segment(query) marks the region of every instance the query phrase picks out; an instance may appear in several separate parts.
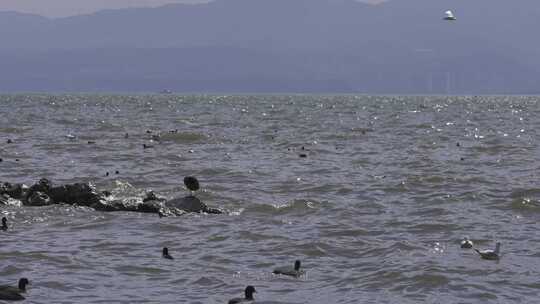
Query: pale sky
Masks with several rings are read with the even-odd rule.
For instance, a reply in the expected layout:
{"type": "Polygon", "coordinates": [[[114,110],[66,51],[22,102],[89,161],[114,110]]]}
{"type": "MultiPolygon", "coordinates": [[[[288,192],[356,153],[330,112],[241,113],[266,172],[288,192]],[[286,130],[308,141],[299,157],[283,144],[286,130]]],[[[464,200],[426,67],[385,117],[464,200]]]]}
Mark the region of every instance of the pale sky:
{"type": "MultiPolygon", "coordinates": [[[[145,7],[158,6],[170,3],[186,3],[209,2],[209,0],[0,0],[0,11],[14,11],[30,13],[51,17],[61,17],[91,13],[99,10],[130,7],[145,7]]],[[[359,0],[365,2],[376,2],[381,0],[359,0]]]]}

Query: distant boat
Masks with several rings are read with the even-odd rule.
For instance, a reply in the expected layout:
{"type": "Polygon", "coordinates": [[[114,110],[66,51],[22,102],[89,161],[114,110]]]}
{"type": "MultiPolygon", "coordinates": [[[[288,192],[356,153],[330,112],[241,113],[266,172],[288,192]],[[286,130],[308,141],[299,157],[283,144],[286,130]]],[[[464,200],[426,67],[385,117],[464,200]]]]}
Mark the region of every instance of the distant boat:
{"type": "Polygon", "coordinates": [[[163,90],[158,93],[163,94],[170,94],[174,93],[170,90],[166,89],[163,90]]]}
{"type": "Polygon", "coordinates": [[[444,20],[454,21],[457,20],[452,11],[449,10],[445,12],[446,16],[445,15],[444,20]]]}

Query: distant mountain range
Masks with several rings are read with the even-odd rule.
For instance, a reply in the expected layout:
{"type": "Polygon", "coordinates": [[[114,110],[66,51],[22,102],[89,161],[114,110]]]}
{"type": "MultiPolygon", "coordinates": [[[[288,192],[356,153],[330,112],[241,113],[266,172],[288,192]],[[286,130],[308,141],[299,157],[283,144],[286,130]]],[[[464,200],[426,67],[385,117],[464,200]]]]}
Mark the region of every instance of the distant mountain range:
{"type": "Polygon", "coordinates": [[[393,0],[376,6],[351,0],[218,0],[207,4],[187,5],[176,4],[155,8],[108,10],[89,15],[55,19],[19,13],[0,13],[0,92],[29,91],[75,91],[152,92],[168,89],[179,92],[262,92],[436,94],[471,94],[540,93],[540,41],[536,38],[537,24],[540,19],[540,0],[520,0],[519,4],[505,0],[393,0]],[[442,21],[443,12],[452,8],[458,20],[454,22],[442,21]]]}

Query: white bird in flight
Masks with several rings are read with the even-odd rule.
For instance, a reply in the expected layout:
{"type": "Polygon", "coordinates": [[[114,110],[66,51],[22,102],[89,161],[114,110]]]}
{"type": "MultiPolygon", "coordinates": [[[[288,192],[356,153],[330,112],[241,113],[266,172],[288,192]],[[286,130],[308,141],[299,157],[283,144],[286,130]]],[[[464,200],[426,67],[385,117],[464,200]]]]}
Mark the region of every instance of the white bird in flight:
{"type": "Polygon", "coordinates": [[[457,20],[452,11],[448,10],[445,13],[446,15],[444,19],[445,20],[453,21],[457,20]]]}

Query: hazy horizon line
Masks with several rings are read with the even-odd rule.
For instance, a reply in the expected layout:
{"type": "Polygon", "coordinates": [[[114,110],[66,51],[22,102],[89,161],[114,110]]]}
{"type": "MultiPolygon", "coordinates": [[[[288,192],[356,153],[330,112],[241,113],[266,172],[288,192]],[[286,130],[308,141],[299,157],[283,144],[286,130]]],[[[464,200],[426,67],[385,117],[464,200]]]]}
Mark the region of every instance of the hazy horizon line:
{"type": "MultiPolygon", "coordinates": [[[[74,8],[68,11],[62,11],[52,12],[50,6],[43,8],[28,6],[17,8],[16,0],[10,6],[9,3],[0,4],[0,13],[17,13],[33,15],[44,17],[50,19],[59,19],[68,17],[72,17],[90,15],[103,11],[128,9],[149,8],[157,8],[177,4],[197,5],[212,2],[217,0],[163,0],[163,2],[155,3],[142,3],[127,5],[115,5],[107,7],[87,7],[78,9],[74,8]]],[[[389,0],[354,0],[357,1],[372,4],[376,4],[389,0]]],[[[142,2],[146,0],[138,0],[142,2]]]]}

